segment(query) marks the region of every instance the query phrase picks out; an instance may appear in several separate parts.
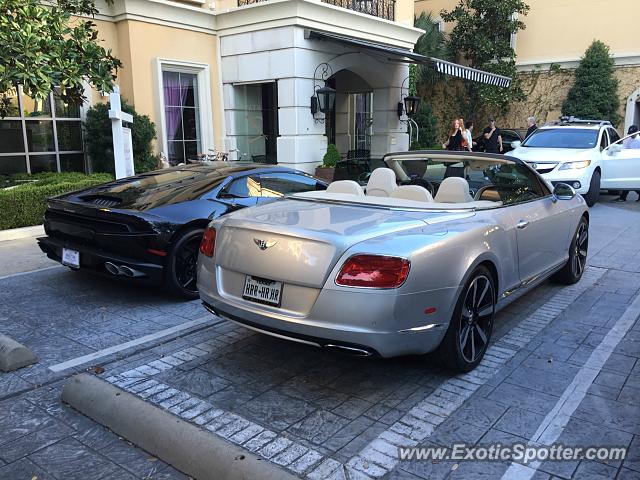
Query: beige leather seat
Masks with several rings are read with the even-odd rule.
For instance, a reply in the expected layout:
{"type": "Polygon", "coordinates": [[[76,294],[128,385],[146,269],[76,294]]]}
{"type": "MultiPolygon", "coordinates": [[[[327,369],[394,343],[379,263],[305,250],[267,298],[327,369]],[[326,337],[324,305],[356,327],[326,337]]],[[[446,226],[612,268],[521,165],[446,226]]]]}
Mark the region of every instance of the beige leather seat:
{"type": "Polygon", "coordinates": [[[448,177],[443,180],[439,187],[435,198],[435,202],[442,203],[462,203],[473,202],[473,199],[469,192],[469,186],[467,180],[459,177],[448,177]]]}
{"type": "Polygon", "coordinates": [[[366,195],[370,196],[389,197],[393,191],[397,189],[396,178],[395,172],[388,168],[376,168],[371,174],[366,187],[366,195]]]}
{"type": "Polygon", "coordinates": [[[335,181],[330,184],[327,189],[327,193],[331,193],[348,194],[359,196],[364,196],[364,191],[362,187],[356,182],[351,180],[341,180],[339,181],[335,181]]]}
{"type": "Polygon", "coordinates": [[[429,191],[422,186],[414,185],[404,185],[400,186],[391,193],[390,197],[394,198],[403,199],[422,202],[433,202],[433,198],[429,191]]]}

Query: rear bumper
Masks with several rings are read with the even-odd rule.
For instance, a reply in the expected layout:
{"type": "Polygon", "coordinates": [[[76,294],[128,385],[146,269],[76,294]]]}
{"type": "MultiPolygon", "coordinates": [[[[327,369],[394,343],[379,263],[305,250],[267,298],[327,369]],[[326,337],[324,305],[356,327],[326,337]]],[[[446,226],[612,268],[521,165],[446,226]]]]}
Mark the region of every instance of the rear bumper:
{"type": "Polygon", "coordinates": [[[154,284],[161,284],[163,280],[163,265],[141,261],[137,259],[121,255],[69,241],[46,236],[37,238],[38,244],[42,251],[51,259],[61,263],[62,259],[62,248],[72,249],[80,252],[80,270],[99,274],[113,278],[125,279],[143,283],[154,284]],[[121,274],[117,275],[109,273],[105,266],[108,261],[119,267],[124,266],[130,268],[137,274],[131,277],[121,274]]]}
{"type": "Polygon", "coordinates": [[[459,288],[448,288],[411,294],[399,295],[359,291],[353,288],[348,291],[322,289],[308,313],[299,314],[280,308],[266,306],[220,294],[215,281],[215,277],[202,260],[199,265],[198,284],[201,299],[210,312],[259,332],[306,344],[334,349],[355,349],[355,353],[377,355],[384,357],[427,353],[434,350],[440,343],[447,329],[458,296],[459,288]],[[424,312],[425,305],[437,307],[437,314],[427,316],[424,312]],[[417,305],[421,306],[418,315],[415,314],[417,305]]]}

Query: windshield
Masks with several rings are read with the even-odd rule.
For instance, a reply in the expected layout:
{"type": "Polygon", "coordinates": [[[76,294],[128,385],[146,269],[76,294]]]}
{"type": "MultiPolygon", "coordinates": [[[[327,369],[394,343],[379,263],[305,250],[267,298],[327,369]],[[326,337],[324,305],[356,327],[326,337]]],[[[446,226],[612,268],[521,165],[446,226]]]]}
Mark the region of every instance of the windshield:
{"type": "Polygon", "coordinates": [[[598,130],[593,129],[567,128],[548,129],[539,129],[534,132],[523,142],[522,146],[534,148],[559,148],[582,149],[589,149],[593,148],[597,145],[598,135],[598,130]]]}

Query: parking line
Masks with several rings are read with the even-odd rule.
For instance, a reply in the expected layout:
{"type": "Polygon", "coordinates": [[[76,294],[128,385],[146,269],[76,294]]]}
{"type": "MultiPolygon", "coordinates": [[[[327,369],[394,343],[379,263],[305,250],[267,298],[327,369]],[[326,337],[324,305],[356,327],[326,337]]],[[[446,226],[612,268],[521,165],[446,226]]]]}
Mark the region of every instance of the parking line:
{"type": "Polygon", "coordinates": [[[128,342],[110,347],[79,357],[57,364],[50,366],[49,369],[54,372],[58,372],[84,364],[88,363],[92,361],[127,349],[139,345],[176,333],[186,330],[193,327],[207,323],[215,324],[224,321],[220,319],[217,319],[211,315],[207,316],[178,325],[150,334],[128,342]]]}
{"type": "Polygon", "coordinates": [[[0,280],[2,280],[34,273],[50,270],[54,269],[63,268],[63,266],[61,265],[54,265],[52,266],[46,267],[23,272],[20,272],[8,275],[2,276],[0,276],[0,280]]]}
{"type": "MultiPolygon", "coordinates": [[[[640,296],[639,294],[610,330],[579,371],[553,408],[545,418],[529,441],[529,445],[541,445],[550,446],[560,437],[571,417],[586,395],[589,388],[614,350],[640,316],[640,296]]],[[[525,466],[513,462],[502,477],[502,480],[509,480],[515,478],[519,480],[530,480],[540,466],[542,462],[536,461],[525,466]]]]}

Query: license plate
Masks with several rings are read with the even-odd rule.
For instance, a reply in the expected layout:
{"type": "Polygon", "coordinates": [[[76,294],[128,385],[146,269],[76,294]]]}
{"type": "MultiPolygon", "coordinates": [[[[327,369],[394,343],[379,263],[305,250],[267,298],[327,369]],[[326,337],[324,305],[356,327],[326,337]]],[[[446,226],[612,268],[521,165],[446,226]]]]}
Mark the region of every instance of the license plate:
{"type": "Polygon", "coordinates": [[[80,253],[74,250],[63,248],[62,251],[62,264],[76,268],[80,268],[80,253]]]}
{"type": "Polygon", "coordinates": [[[243,293],[243,298],[255,302],[279,307],[281,303],[282,286],[282,282],[269,280],[257,277],[246,275],[243,293]]]}

